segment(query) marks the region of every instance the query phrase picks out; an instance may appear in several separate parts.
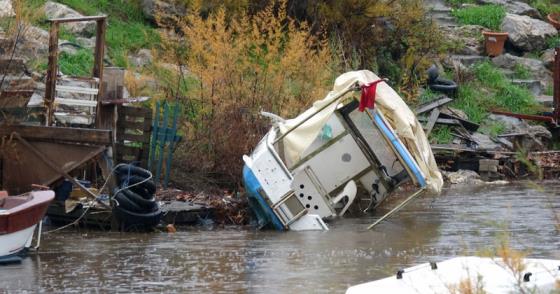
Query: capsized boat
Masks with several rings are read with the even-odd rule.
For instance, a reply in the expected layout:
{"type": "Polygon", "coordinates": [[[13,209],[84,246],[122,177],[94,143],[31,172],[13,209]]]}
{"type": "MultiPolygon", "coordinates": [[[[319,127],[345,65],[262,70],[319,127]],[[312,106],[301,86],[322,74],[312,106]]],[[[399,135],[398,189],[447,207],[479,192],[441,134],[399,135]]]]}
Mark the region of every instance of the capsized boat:
{"type": "Polygon", "coordinates": [[[18,258],[18,255],[30,248],[35,230],[36,226],[41,223],[49,205],[54,198],[54,191],[40,191],[32,192],[19,196],[8,196],[6,192],[0,191],[0,263],[11,262],[18,258]]]}
{"type": "Polygon", "coordinates": [[[411,110],[395,91],[384,81],[370,71],[363,70],[345,73],[337,78],[333,90],[322,100],[316,101],[313,106],[295,118],[288,120],[272,115],[276,122],[249,156],[245,155],[243,177],[250,204],[258,219],[259,228],[269,226],[279,230],[329,230],[324,220],[344,215],[353,203],[358,202],[365,210],[375,208],[398,186],[411,180],[419,190],[424,189],[439,192],[443,182],[422,127],[411,110]],[[355,92],[362,93],[359,100],[354,97],[355,92]]]}
{"type": "Polygon", "coordinates": [[[492,258],[471,257],[458,257],[437,263],[426,263],[400,270],[393,276],[375,281],[353,286],[347,289],[346,294],[379,293],[419,294],[426,293],[465,293],[465,288],[477,293],[555,293],[559,290],[557,282],[560,277],[560,260],[536,259],[492,258]]]}

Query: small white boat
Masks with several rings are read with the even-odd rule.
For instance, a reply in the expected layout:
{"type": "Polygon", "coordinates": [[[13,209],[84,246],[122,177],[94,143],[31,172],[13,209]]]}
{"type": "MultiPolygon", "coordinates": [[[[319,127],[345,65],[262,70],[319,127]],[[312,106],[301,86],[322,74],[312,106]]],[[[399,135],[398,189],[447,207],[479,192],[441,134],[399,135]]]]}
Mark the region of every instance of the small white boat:
{"type": "Polygon", "coordinates": [[[30,248],[36,227],[42,220],[50,203],[54,198],[54,191],[42,191],[32,192],[19,196],[8,196],[6,192],[0,191],[0,263],[13,262],[18,260],[20,254],[30,248]]]}
{"type": "Polygon", "coordinates": [[[512,259],[469,257],[458,257],[437,263],[426,263],[400,270],[393,276],[379,280],[350,287],[345,294],[385,293],[398,294],[417,294],[486,293],[498,294],[505,293],[558,293],[560,289],[558,283],[560,276],[560,260],[536,259],[512,259]]]}
{"type": "Polygon", "coordinates": [[[329,230],[324,220],[344,215],[352,204],[360,202],[361,211],[375,208],[398,186],[410,180],[421,190],[426,189],[438,192],[443,182],[422,127],[406,104],[388,84],[371,72],[363,70],[344,74],[337,78],[333,90],[322,100],[316,101],[311,108],[290,121],[268,113],[276,122],[250,155],[243,157],[245,163],[243,177],[250,205],[258,219],[259,227],[269,226],[279,230],[329,230]],[[352,95],[357,92],[362,95],[360,101],[352,95]]]}

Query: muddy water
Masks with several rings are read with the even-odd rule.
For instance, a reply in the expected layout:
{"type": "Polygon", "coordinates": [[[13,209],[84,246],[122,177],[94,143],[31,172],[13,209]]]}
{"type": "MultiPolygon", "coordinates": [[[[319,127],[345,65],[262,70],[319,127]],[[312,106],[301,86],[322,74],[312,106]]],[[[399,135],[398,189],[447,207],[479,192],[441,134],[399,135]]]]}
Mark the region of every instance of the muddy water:
{"type": "Polygon", "coordinates": [[[525,184],[454,188],[446,191],[439,197],[424,197],[412,203],[398,214],[372,231],[363,229],[382,214],[381,210],[374,216],[355,219],[343,219],[332,223],[330,232],[282,233],[232,229],[207,230],[191,229],[173,234],[128,234],[89,232],[85,233],[67,232],[44,236],[41,253],[27,259],[20,265],[0,267],[0,290],[42,292],[154,292],[211,293],[234,292],[269,293],[341,293],[350,285],[384,277],[393,273],[399,268],[422,262],[441,260],[458,255],[472,254],[482,249],[491,248],[502,233],[509,230],[514,247],[530,251],[531,257],[560,258],[560,237],[554,226],[555,220],[552,208],[560,213],[560,183],[544,183],[544,193],[531,188],[525,184]]]}

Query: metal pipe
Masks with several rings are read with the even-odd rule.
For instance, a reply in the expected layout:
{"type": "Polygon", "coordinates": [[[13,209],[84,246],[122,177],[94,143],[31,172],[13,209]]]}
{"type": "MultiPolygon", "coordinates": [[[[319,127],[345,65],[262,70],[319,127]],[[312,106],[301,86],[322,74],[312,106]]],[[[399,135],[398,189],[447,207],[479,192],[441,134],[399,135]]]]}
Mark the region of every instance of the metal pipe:
{"type": "Polygon", "coordinates": [[[426,188],[422,188],[410,196],[400,204],[389,212],[376,221],[367,228],[368,231],[380,223],[384,220],[388,218],[392,215],[397,212],[405,206],[411,201],[418,196],[423,192],[427,189],[426,188]]]}

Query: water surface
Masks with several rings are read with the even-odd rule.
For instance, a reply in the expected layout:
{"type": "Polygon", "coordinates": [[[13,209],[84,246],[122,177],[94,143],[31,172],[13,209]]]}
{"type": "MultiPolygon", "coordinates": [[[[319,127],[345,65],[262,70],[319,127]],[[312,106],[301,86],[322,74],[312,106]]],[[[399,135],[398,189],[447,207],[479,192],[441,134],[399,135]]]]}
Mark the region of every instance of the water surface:
{"type": "Polygon", "coordinates": [[[329,223],[331,230],[327,232],[285,232],[241,230],[235,228],[210,230],[191,228],[173,234],[161,233],[152,234],[89,232],[68,231],[44,236],[40,253],[24,260],[23,264],[0,267],[0,288],[12,292],[27,291],[80,293],[89,292],[120,292],[245,293],[342,293],[348,286],[385,277],[394,273],[397,269],[428,261],[438,261],[459,255],[474,254],[484,249],[492,249],[504,233],[509,233],[513,248],[529,251],[531,257],[560,259],[560,238],[554,224],[557,223],[553,210],[560,213],[560,182],[541,184],[545,191],[531,188],[529,184],[493,185],[457,187],[445,190],[439,197],[422,197],[409,205],[392,218],[370,231],[364,229],[396,203],[394,199],[373,215],[360,218],[342,219],[329,223]]]}

